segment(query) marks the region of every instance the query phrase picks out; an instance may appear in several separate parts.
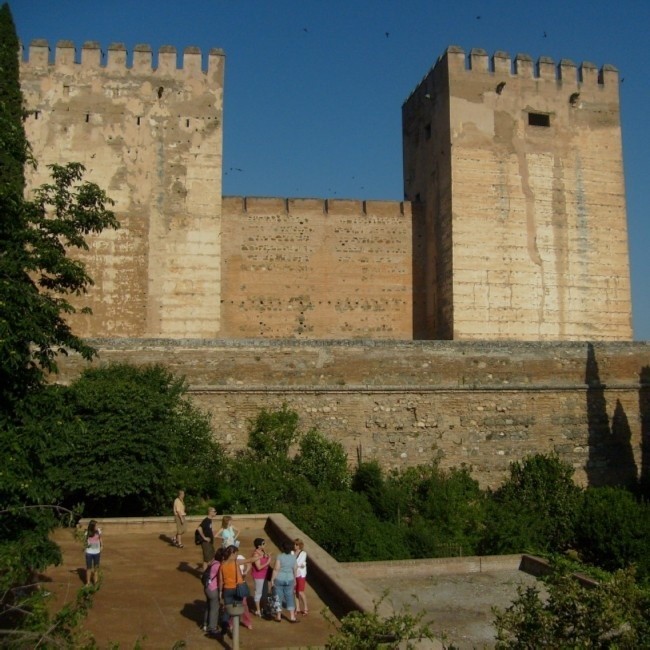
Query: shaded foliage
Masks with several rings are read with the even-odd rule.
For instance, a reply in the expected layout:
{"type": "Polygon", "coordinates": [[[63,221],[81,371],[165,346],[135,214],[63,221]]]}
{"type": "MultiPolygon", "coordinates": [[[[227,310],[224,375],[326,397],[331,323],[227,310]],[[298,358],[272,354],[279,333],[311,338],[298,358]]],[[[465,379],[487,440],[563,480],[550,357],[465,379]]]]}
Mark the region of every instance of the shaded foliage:
{"type": "Polygon", "coordinates": [[[500,554],[504,553],[562,551],[569,547],[572,542],[575,516],[580,501],[581,491],[572,480],[573,468],[555,456],[539,454],[511,464],[509,477],[502,486],[490,494],[488,499],[483,538],[479,547],[482,553],[500,554]]]}
{"type": "Polygon", "coordinates": [[[650,506],[647,502],[635,500],[633,494],[622,488],[608,487],[587,489],[578,510],[575,532],[575,543],[584,561],[595,564],[611,571],[624,568],[633,564],[637,566],[638,574],[645,579],[650,578],[650,506]]]}
{"type": "Polygon", "coordinates": [[[585,587],[572,576],[562,571],[556,571],[545,579],[547,595],[543,595],[536,587],[518,588],[518,597],[511,606],[502,611],[495,609],[495,624],[497,631],[497,648],[611,648],[630,649],[648,647],[650,643],[650,619],[647,614],[650,606],[650,594],[635,583],[633,570],[619,571],[593,588],[585,587]]]}

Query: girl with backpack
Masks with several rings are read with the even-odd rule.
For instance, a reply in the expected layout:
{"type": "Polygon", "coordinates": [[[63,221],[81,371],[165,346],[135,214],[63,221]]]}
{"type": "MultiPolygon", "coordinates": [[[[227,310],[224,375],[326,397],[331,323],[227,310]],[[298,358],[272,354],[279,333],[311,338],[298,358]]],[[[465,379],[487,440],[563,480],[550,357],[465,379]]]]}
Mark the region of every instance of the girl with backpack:
{"type": "Polygon", "coordinates": [[[219,595],[219,575],[221,563],[223,561],[224,549],[219,549],[215,552],[214,557],[202,574],[202,581],[206,598],[206,608],[204,617],[203,630],[210,635],[218,635],[219,595]]]}

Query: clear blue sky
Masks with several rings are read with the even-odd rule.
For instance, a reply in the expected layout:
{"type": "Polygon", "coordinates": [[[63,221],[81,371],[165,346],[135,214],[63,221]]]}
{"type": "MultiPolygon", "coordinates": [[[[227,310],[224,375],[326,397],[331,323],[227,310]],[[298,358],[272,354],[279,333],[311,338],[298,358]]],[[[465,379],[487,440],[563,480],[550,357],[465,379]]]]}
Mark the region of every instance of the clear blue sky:
{"type": "Polygon", "coordinates": [[[224,194],[233,195],[401,200],[402,196],[401,104],[448,45],[458,45],[468,51],[473,47],[539,56],[614,65],[620,70],[623,141],[626,178],[635,339],[650,340],[650,296],[647,289],[650,266],[650,124],[650,56],[647,51],[647,34],[650,29],[650,0],[547,0],[540,2],[497,0],[252,0],[14,0],[9,2],[22,43],[45,37],[52,47],[60,39],[72,40],[79,46],[86,40],[100,41],[104,50],[112,42],[123,42],[130,51],[135,44],[174,45],[180,53],[188,45],[200,46],[204,53],[216,46],[226,51],[224,130],[224,194]]]}

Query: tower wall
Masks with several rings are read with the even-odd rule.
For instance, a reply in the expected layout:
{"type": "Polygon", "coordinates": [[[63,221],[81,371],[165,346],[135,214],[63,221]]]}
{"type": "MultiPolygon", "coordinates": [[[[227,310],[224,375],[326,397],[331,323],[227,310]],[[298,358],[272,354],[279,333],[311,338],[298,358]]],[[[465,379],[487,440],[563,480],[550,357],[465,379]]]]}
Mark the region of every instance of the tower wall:
{"type": "Polygon", "coordinates": [[[396,202],[230,197],[223,200],[222,335],[228,338],[381,339],[411,339],[418,335],[421,319],[419,306],[422,299],[418,292],[421,240],[417,236],[418,219],[412,214],[410,204],[396,202]]]}
{"type": "Polygon", "coordinates": [[[441,293],[444,309],[438,309],[434,330],[439,338],[474,339],[484,338],[529,340],[630,339],[632,334],[628,250],[619,109],[618,72],[609,65],[599,70],[587,62],[578,67],[564,59],[558,66],[544,57],[535,64],[527,55],[518,55],[513,62],[505,52],[489,58],[483,50],[472,50],[469,57],[459,48],[450,48],[404,105],[405,133],[419,133],[419,144],[405,142],[405,189],[407,198],[421,197],[432,222],[430,267],[443,273],[437,280],[438,291],[450,286],[453,310],[448,307],[449,291],[441,293]],[[410,178],[414,166],[420,169],[410,178]]]}
{"type": "Polygon", "coordinates": [[[159,49],[156,68],[150,46],[137,45],[127,66],[127,52],[122,44],[111,44],[105,57],[96,43],[87,42],[78,54],[71,42],[59,41],[52,62],[46,41],[33,41],[26,60],[21,62],[21,85],[29,114],[25,129],[40,167],[28,175],[31,187],[48,181],[47,164],[75,161],[86,165],[88,180],[95,181],[116,201],[115,211],[122,228],[90,238],[90,252],[80,254],[96,284],[82,302],[93,309],[93,316],[77,314],[71,318],[73,329],[82,336],[210,337],[219,332],[223,74],[224,58],[221,51],[213,50],[208,54],[207,70],[203,69],[201,52],[196,48],[186,48],[178,69],[176,49],[166,46],[159,49]]]}

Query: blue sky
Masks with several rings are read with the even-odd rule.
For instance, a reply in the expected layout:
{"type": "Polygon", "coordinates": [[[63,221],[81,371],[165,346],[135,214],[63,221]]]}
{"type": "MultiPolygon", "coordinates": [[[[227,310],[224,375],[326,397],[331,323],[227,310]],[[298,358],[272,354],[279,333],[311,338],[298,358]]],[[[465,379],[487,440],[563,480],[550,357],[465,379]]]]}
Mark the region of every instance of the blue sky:
{"type": "Polygon", "coordinates": [[[15,0],[9,2],[19,35],[25,45],[35,38],[46,38],[52,47],[60,39],[73,40],[78,47],[86,40],[99,41],[104,49],[112,42],[123,42],[129,51],[138,43],[149,43],[156,52],[160,45],[199,46],[204,53],[216,46],[226,52],[224,127],[224,194],[232,195],[402,200],[401,104],[448,45],[483,48],[490,54],[497,50],[541,56],[614,65],[620,70],[624,159],[626,178],[635,339],[650,340],[650,298],[648,287],[650,236],[650,130],[647,117],[650,106],[650,79],[646,32],[650,29],[650,0],[547,0],[540,2],[497,0],[253,0],[15,0]]]}

